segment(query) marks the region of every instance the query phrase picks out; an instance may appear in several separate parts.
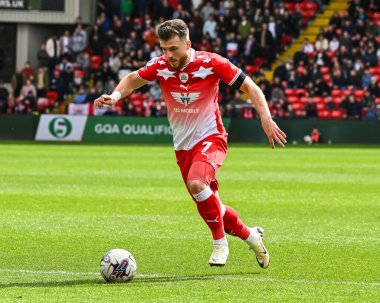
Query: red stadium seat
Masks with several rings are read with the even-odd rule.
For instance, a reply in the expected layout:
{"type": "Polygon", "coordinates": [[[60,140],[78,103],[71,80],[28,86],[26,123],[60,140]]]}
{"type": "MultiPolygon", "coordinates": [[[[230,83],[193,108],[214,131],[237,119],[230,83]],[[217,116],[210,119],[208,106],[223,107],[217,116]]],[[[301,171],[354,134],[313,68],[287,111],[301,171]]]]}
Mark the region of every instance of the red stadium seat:
{"type": "Polygon", "coordinates": [[[286,2],[285,1],[284,6],[287,10],[288,11],[291,13],[293,13],[295,11],[296,7],[296,3],[290,2],[286,2]]]}
{"type": "Polygon", "coordinates": [[[375,100],[376,104],[379,104],[380,106],[380,98],[376,98],[375,100]]]}
{"type": "Polygon", "coordinates": [[[296,89],[291,88],[287,88],[286,90],[285,88],[285,95],[288,96],[296,96],[296,89]]]}
{"type": "Polygon", "coordinates": [[[298,103],[300,101],[298,96],[288,96],[287,99],[288,103],[292,104],[294,103],[298,103]]]}
{"type": "Polygon", "coordinates": [[[316,103],[319,104],[317,103],[324,104],[323,99],[322,97],[312,97],[313,104],[314,103],[316,103]]]}
{"type": "Polygon", "coordinates": [[[365,95],[366,91],[364,90],[355,90],[354,93],[355,99],[358,101],[362,99],[365,95]]]}
{"type": "Polygon", "coordinates": [[[84,70],[83,70],[78,69],[74,71],[74,77],[78,77],[83,78],[85,74],[84,70]]]}
{"type": "Polygon", "coordinates": [[[369,68],[370,75],[371,74],[373,75],[380,74],[380,68],[376,67],[373,67],[369,68]]]}
{"type": "Polygon", "coordinates": [[[142,95],[139,93],[131,93],[133,94],[129,95],[128,99],[132,101],[136,99],[142,99],[142,95]]]}
{"type": "Polygon", "coordinates": [[[342,96],[342,91],[339,89],[333,89],[331,94],[333,98],[334,97],[338,97],[342,96]]]}
{"type": "Polygon", "coordinates": [[[316,3],[312,3],[309,2],[305,3],[305,9],[307,9],[307,10],[315,12],[317,8],[317,4],[316,3]]]}
{"type": "Polygon", "coordinates": [[[330,70],[330,67],[328,66],[322,66],[321,65],[320,70],[322,74],[322,75],[329,74],[330,70]]]}
{"type": "Polygon", "coordinates": [[[322,75],[322,80],[325,82],[330,82],[331,81],[331,77],[330,74],[326,74],[322,75]]]}
{"type": "Polygon", "coordinates": [[[302,88],[298,88],[300,89],[297,89],[297,95],[300,96],[305,96],[306,94],[306,89],[302,88]]]}
{"type": "Polygon", "coordinates": [[[46,93],[46,97],[47,97],[49,101],[48,100],[49,104],[49,107],[54,107],[57,99],[58,99],[58,92],[54,91],[49,91],[46,93]]]}
{"type": "Polygon", "coordinates": [[[258,66],[252,65],[249,65],[245,66],[245,68],[249,76],[252,77],[252,76],[260,71],[260,67],[258,66]]]}
{"type": "Polygon", "coordinates": [[[291,35],[283,35],[281,38],[281,44],[283,48],[285,46],[292,42],[293,36],[291,35]]]}
{"type": "Polygon", "coordinates": [[[337,104],[340,104],[342,102],[343,98],[340,96],[334,96],[336,97],[332,97],[332,101],[337,104]]]}
{"type": "Polygon", "coordinates": [[[143,104],[143,99],[135,99],[131,101],[134,106],[137,107],[142,106],[143,104]]]}
{"type": "Polygon", "coordinates": [[[353,94],[353,91],[350,89],[346,89],[341,92],[343,92],[343,96],[346,97],[347,97],[353,94]]]}
{"type": "Polygon", "coordinates": [[[380,12],[376,12],[373,14],[373,18],[376,20],[379,20],[380,18],[380,12]]]}
{"type": "Polygon", "coordinates": [[[97,56],[95,55],[90,57],[90,65],[92,70],[96,70],[99,69],[100,66],[102,62],[102,58],[101,56],[97,56]]]}
{"type": "Polygon", "coordinates": [[[38,98],[37,103],[37,111],[40,112],[44,112],[49,105],[49,99],[47,98],[38,98]]]}
{"type": "Polygon", "coordinates": [[[58,97],[58,92],[54,91],[49,91],[46,93],[46,97],[49,99],[53,99],[56,100],[58,97]]]}
{"type": "Polygon", "coordinates": [[[329,119],[331,118],[331,114],[330,111],[326,110],[318,110],[317,113],[318,118],[323,119],[329,119]]]}
{"type": "Polygon", "coordinates": [[[297,117],[303,117],[304,115],[304,111],[302,110],[296,110],[295,113],[297,117]]]}
{"type": "Polygon", "coordinates": [[[297,69],[297,74],[302,74],[302,73],[305,68],[302,66],[298,66],[297,69]]]}
{"type": "Polygon", "coordinates": [[[294,103],[292,104],[291,104],[294,111],[300,110],[304,109],[304,104],[300,103],[294,103]]]}
{"type": "Polygon", "coordinates": [[[261,68],[265,63],[265,58],[262,58],[258,57],[260,58],[255,58],[253,64],[261,68]]]}
{"type": "Polygon", "coordinates": [[[325,103],[317,103],[316,106],[318,111],[323,110],[327,107],[326,106],[325,103]]]}
{"type": "Polygon", "coordinates": [[[326,52],[327,56],[330,56],[328,57],[332,58],[336,56],[336,53],[332,51],[328,51],[326,52]]]}
{"type": "Polygon", "coordinates": [[[343,115],[344,117],[344,112],[341,110],[333,110],[331,114],[331,117],[334,119],[342,119],[343,115]]]}
{"type": "Polygon", "coordinates": [[[302,103],[307,103],[309,98],[307,97],[301,97],[300,100],[302,103]]]}

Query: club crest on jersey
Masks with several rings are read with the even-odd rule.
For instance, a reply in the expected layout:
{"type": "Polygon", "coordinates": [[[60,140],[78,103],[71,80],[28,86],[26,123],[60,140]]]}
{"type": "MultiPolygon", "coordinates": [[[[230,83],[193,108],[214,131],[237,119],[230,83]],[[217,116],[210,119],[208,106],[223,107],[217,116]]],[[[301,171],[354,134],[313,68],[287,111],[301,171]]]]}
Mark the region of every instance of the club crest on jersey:
{"type": "Polygon", "coordinates": [[[174,99],[174,100],[183,105],[187,106],[191,103],[195,102],[199,97],[200,93],[188,93],[172,92],[171,94],[174,99]]]}
{"type": "Polygon", "coordinates": [[[186,83],[188,81],[189,75],[186,73],[180,73],[179,76],[179,78],[182,83],[186,83]]]}

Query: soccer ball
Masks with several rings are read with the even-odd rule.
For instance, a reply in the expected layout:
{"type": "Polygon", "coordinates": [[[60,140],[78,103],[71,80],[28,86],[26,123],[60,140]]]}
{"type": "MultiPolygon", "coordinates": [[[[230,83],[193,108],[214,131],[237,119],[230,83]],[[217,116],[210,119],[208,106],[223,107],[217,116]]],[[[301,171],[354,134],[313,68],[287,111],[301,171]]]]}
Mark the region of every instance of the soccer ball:
{"type": "Polygon", "coordinates": [[[100,264],[100,272],[104,279],[108,282],[128,282],[132,280],[136,273],[137,268],[137,264],[133,256],[130,252],[123,249],[113,249],[106,253],[102,258],[100,264]]]}

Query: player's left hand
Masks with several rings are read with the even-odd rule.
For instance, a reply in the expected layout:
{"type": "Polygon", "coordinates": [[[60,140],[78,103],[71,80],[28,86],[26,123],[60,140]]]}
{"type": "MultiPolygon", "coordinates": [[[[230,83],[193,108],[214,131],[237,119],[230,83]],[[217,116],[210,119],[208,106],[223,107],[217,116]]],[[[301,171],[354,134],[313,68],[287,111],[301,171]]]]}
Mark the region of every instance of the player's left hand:
{"type": "Polygon", "coordinates": [[[100,108],[104,106],[102,105],[112,105],[116,103],[118,101],[113,99],[111,99],[113,98],[109,95],[104,94],[98,98],[94,101],[94,105],[96,108],[100,108]]]}
{"type": "Polygon", "coordinates": [[[286,135],[271,118],[263,118],[265,119],[261,119],[263,129],[267,136],[271,147],[274,149],[275,145],[274,141],[276,141],[281,147],[285,147],[286,142],[287,143],[286,139],[286,135]]]}

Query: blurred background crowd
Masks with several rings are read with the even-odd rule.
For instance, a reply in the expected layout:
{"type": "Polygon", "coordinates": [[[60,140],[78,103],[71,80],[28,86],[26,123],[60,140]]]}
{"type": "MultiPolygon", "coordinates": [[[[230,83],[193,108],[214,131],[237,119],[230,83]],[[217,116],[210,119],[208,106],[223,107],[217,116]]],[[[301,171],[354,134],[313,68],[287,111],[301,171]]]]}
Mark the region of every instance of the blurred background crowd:
{"type": "MultiPolygon", "coordinates": [[[[195,50],[215,52],[227,58],[254,79],[264,92],[273,116],[279,118],[321,118],[378,120],[380,105],[380,2],[376,0],[354,0],[350,2],[347,11],[337,12],[333,15],[328,26],[321,28],[314,43],[305,38],[301,48],[293,56],[276,63],[272,78],[268,79],[264,72],[271,69],[278,57],[300,34],[307,27],[309,22],[329,4],[329,0],[282,1],[278,0],[229,1],[153,0],[104,0],[97,3],[97,18],[95,24],[85,26],[79,17],[66,30],[48,38],[37,54],[39,66],[32,66],[28,61],[23,68],[15,72],[11,80],[13,91],[9,91],[0,80],[0,114],[27,114],[69,111],[70,105],[86,105],[86,112],[81,112],[80,106],[73,113],[131,116],[143,116],[160,117],[166,115],[166,109],[159,86],[155,81],[143,87],[115,106],[101,111],[94,110],[91,102],[103,93],[111,93],[118,82],[127,74],[142,67],[152,58],[162,55],[155,32],[155,26],[168,19],[179,18],[187,22],[190,29],[190,39],[195,50]]],[[[219,101],[223,117],[251,119],[257,117],[251,102],[237,91],[221,83],[219,101]]]]}

